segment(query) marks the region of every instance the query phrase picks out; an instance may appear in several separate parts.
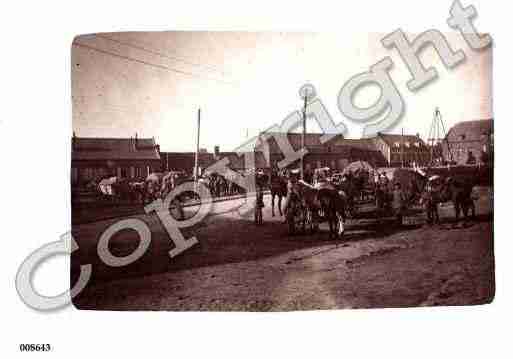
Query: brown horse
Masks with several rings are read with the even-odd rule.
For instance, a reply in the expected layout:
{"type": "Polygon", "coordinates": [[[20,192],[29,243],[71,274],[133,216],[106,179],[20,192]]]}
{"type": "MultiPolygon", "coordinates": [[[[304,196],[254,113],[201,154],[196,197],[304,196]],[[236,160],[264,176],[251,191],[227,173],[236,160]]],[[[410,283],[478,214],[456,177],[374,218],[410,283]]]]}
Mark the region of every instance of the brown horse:
{"type": "Polygon", "coordinates": [[[456,179],[452,177],[448,177],[442,189],[441,194],[442,201],[452,201],[454,206],[456,222],[460,217],[461,212],[466,220],[467,219],[470,211],[473,219],[475,216],[475,205],[472,196],[472,192],[474,185],[472,180],[468,179],[456,179]]]}
{"type": "Polygon", "coordinates": [[[318,189],[300,180],[301,196],[305,203],[307,210],[307,218],[313,232],[317,230],[319,222],[327,221],[329,225],[330,237],[339,238],[344,234],[344,223],[346,219],[346,214],[347,198],[343,192],[338,190],[334,187],[329,185],[323,188],[318,189]]]}
{"type": "Polygon", "coordinates": [[[283,216],[282,209],[282,198],[287,196],[287,181],[284,175],[276,171],[271,172],[270,181],[271,203],[272,214],[273,218],[275,216],[275,212],[274,208],[275,202],[275,198],[278,197],[278,203],[277,203],[280,216],[283,216]]]}
{"type": "Polygon", "coordinates": [[[357,171],[355,175],[351,172],[344,174],[341,181],[336,184],[336,188],[340,191],[342,191],[345,198],[345,209],[347,214],[351,217],[355,217],[357,213],[356,202],[363,199],[363,196],[365,185],[368,181],[364,175],[363,171],[357,171]]]}

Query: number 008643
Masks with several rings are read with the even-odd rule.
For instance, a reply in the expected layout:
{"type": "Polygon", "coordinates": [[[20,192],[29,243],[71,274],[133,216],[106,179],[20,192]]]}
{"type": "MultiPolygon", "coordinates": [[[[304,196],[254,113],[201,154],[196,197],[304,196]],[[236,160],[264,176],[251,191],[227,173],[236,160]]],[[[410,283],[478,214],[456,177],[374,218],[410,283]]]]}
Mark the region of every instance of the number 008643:
{"type": "Polygon", "coordinates": [[[50,344],[20,344],[19,347],[20,351],[36,352],[40,352],[49,351],[52,349],[50,344]]]}

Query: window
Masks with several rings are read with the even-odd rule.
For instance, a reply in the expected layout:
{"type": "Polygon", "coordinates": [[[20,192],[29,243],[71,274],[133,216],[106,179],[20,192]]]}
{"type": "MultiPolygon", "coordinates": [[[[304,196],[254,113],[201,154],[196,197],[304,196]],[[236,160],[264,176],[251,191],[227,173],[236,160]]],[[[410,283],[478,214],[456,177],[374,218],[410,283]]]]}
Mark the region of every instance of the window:
{"type": "Polygon", "coordinates": [[[410,141],[409,143],[408,141],[404,143],[406,148],[409,148],[410,146],[410,141]]]}
{"type": "Polygon", "coordinates": [[[463,142],[466,138],[466,135],[465,134],[461,134],[463,135],[460,135],[460,138],[463,142]]]}
{"type": "Polygon", "coordinates": [[[420,147],[420,143],[418,142],[416,142],[414,143],[415,147],[419,148],[420,147]]]}
{"type": "Polygon", "coordinates": [[[395,142],[394,145],[394,147],[399,148],[400,147],[400,143],[399,142],[395,142]]]}

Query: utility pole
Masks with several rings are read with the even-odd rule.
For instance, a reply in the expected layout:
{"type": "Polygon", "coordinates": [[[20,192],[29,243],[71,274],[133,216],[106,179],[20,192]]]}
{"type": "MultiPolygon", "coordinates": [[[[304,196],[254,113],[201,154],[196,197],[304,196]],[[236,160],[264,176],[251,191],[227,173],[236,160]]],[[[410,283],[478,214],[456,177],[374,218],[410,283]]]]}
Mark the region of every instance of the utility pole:
{"type": "Polygon", "coordinates": [[[197,132],[196,149],[195,160],[194,173],[194,177],[195,183],[198,179],[198,174],[199,167],[198,169],[199,159],[199,155],[200,139],[200,135],[201,115],[201,109],[198,109],[197,128],[197,132]]]}
{"type": "Polygon", "coordinates": [[[401,131],[401,167],[404,168],[404,128],[402,128],[401,131]]]}
{"type": "MultiPolygon", "coordinates": [[[[304,150],[305,148],[306,126],[306,118],[307,98],[309,96],[304,96],[303,118],[302,125],[302,132],[301,145],[301,149],[304,150]]],[[[301,179],[304,180],[304,153],[301,157],[301,179]]]]}
{"type": "Polygon", "coordinates": [[[304,180],[304,158],[306,151],[306,139],[305,141],[306,133],[306,126],[307,108],[308,102],[316,96],[315,88],[311,84],[303,85],[299,91],[300,98],[304,101],[303,106],[302,130],[301,143],[301,150],[304,152],[300,159],[300,164],[301,166],[300,171],[301,179],[304,180]]]}

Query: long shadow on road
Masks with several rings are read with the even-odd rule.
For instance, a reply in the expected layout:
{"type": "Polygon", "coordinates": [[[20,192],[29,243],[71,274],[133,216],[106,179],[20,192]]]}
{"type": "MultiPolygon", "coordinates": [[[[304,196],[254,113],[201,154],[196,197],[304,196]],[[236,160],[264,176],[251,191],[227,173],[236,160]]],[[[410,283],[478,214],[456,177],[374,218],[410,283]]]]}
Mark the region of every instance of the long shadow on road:
{"type": "MultiPolygon", "coordinates": [[[[134,263],[118,268],[106,266],[98,257],[95,246],[99,236],[91,237],[91,233],[73,233],[81,249],[71,255],[71,281],[73,284],[78,277],[80,264],[92,264],[93,270],[91,282],[116,280],[121,278],[138,277],[165,272],[170,272],[193,268],[251,261],[283,254],[289,252],[303,249],[385,237],[400,231],[418,228],[414,226],[397,228],[388,222],[349,223],[344,237],[340,240],[330,240],[326,224],[322,225],[319,233],[288,236],[286,225],[279,219],[268,220],[258,227],[251,220],[242,218],[233,213],[210,217],[204,223],[184,231],[185,238],[190,238],[193,234],[200,242],[177,257],[170,258],[168,252],[175,247],[155,215],[144,218],[152,228],[158,228],[152,232],[152,240],[146,253],[134,263]]],[[[137,248],[139,241],[136,233],[131,231],[122,231],[112,237],[109,250],[116,256],[125,256],[131,254],[137,248]]]]}

